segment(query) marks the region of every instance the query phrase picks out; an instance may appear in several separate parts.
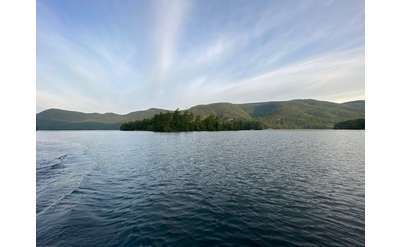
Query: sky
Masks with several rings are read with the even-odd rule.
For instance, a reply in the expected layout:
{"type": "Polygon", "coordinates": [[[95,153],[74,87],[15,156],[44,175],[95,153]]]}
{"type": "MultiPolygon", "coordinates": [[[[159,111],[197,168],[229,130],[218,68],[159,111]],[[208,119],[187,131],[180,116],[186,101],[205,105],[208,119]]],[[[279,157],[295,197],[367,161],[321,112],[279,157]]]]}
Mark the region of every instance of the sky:
{"type": "Polygon", "coordinates": [[[364,0],[304,0],[300,1],[238,0],[217,1],[205,0],[150,0],[138,1],[86,0],[37,0],[37,73],[36,77],[37,97],[36,112],[51,108],[91,112],[109,112],[124,113],[151,108],[184,109],[194,105],[221,102],[241,103],[310,98],[336,102],[364,99],[364,32],[365,27],[364,0]]]}

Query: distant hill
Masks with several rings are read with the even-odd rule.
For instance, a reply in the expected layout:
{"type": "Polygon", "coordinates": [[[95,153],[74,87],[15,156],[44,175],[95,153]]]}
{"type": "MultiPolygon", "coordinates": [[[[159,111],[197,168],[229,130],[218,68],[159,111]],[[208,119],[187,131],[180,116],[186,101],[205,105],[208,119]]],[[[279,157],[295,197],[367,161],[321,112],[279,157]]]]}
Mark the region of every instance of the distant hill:
{"type": "Polygon", "coordinates": [[[297,100],[274,102],[243,104],[242,107],[254,118],[262,122],[269,128],[286,129],[302,129],[317,128],[315,129],[333,128],[335,123],[347,120],[364,117],[364,109],[352,107],[348,107],[352,103],[339,104],[330,102],[307,99],[305,100],[297,100]]]}
{"type": "MultiPolygon", "coordinates": [[[[287,129],[305,129],[313,128],[332,129],[336,123],[365,117],[365,101],[361,100],[343,103],[342,104],[308,99],[302,100],[280,101],[240,104],[220,103],[194,106],[186,110],[204,118],[210,115],[214,115],[222,118],[229,119],[257,120],[263,123],[266,128],[287,129]]],[[[168,110],[151,108],[147,110],[133,112],[126,114],[104,113],[86,113],[56,109],[51,109],[41,112],[36,115],[36,125],[38,130],[96,130],[119,129],[120,125],[125,122],[139,120],[146,118],[150,118],[161,112],[168,112],[168,110]]]]}
{"type": "Polygon", "coordinates": [[[268,128],[286,129],[329,128],[333,128],[335,123],[347,120],[364,117],[364,109],[365,101],[361,100],[339,104],[330,102],[306,99],[302,100],[280,101],[242,104],[220,103],[205,105],[200,105],[187,109],[197,115],[206,115],[213,114],[219,117],[228,118],[250,120],[252,119],[260,121],[268,128]]]}
{"type": "Polygon", "coordinates": [[[341,104],[345,106],[353,109],[365,111],[365,101],[363,100],[356,100],[358,101],[354,101],[343,103],[341,104]]]}
{"type": "Polygon", "coordinates": [[[36,115],[36,129],[39,130],[110,130],[114,129],[117,130],[123,122],[139,120],[146,118],[150,118],[161,112],[166,112],[168,110],[152,108],[147,110],[132,112],[124,115],[112,113],[106,113],[102,114],[98,113],[86,113],[56,109],[51,109],[41,112],[36,115]]]}
{"type": "Polygon", "coordinates": [[[199,115],[203,117],[210,115],[214,115],[218,117],[226,118],[239,119],[252,119],[252,116],[247,112],[245,108],[241,107],[243,106],[239,104],[223,103],[212,103],[214,104],[202,105],[198,105],[190,108],[187,110],[191,112],[195,115],[199,115]]]}

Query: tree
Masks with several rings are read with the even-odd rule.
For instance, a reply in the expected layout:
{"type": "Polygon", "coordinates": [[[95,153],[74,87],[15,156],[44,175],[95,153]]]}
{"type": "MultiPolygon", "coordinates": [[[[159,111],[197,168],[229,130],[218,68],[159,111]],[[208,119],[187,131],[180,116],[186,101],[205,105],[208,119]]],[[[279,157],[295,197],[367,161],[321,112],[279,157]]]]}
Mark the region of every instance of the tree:
{"type": "Polygon", "coordinates": [[[140,130],[161,132],[184,131],[212,131],[231,130],[262,129],[263,125],[260,122],[252,120],[246,120],[224,119],[211,114],[202,120],[200,116],[194,116],[192,112],[186,111],[182,112],[178,109],[173,112],[162,113],[156,114],[153,118],[123,123],[120,127],[121,130],[140,130]]]}

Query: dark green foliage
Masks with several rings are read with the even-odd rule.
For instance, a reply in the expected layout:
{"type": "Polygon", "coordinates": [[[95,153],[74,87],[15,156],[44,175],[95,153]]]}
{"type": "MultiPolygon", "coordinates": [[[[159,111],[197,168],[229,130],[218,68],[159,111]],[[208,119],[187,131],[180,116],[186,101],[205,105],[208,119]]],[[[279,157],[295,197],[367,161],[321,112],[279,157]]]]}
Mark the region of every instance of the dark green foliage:
{"type": "Polygon", "coordinates": [[[340,122],[336,124],[335,124],[334,128],[337,129],[365,129],[365,119],[354,119],[356,120],[351,120],[340,122]]]}
{"type": "Polygon", "coordinates": [[[120,130],[139,130],[161,132],[191,131],[211,131],[234,130],[256,130],[263,129],[264,126],[259,122],[254,120],[245,120],[225,119],[212,115],[210,115],[202,119],[198,116],[195,117],[192,112],[184,111],[183,113],[177,109],[176,111],[156,114],[153,118],[128,122],[124,123],[120,126],[120,130]]]}

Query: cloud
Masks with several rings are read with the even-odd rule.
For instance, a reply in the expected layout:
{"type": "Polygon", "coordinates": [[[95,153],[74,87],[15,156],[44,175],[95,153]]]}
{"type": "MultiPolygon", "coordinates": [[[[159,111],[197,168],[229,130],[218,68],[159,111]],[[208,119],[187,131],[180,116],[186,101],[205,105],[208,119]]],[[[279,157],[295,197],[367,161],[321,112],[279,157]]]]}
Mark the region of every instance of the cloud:
{"type": "Polygon", "coordinates": [[[183,26],[184,20],[190,9],[191,1],[181,0],[161,0],[155,2],[155,12],[156,26],[154,30],[154,40],[156,56],[155,81],[162,82],[165,78],[169,68],[173,65],[177,47],[183,26]]]}
{"type": "Polygon", "coordinates": [[[152,107],[174,108],[221,101],[245,102],[302,98],[313,98],[337,101],[364,97],[364,11],[362,2],[332,1],[328,6],[318,1],[308,1],[300,3],[267,1],[253,2],[246,5],[233,1],[228,4],[217,1],[210,3],[181,0],[154,0],[150,5],[149,1],[139,2],[105,2],[80,4],[74,1],[39,1],[37,19],[37,71],[38,109],[52,107],[101,112],[107,111],[124,112],[152,107]]]}
{"type": "Polygon", "coordinates": [[[231,38],[227,36],[225,36],[221,34],[218,38],[209,44],[209,45],[190,55],[189,56],[191,65],[198,66],[210,63],[223,58],[225,54],[231,51],[235,46],[235,41],[231,38]]]}
{"type": "Polygon", "coordinates": [[[214,91],[213,97],[238,102],[251,101],[279,100],[297,98],[316,98],[334,101],[339,101],[343,100],[347,97],[364,97],[364,49],[357,48],[357,49],[335,52],[322,55],[273,70],[261,74],[256,76],[233,82],[214,91]]]}

